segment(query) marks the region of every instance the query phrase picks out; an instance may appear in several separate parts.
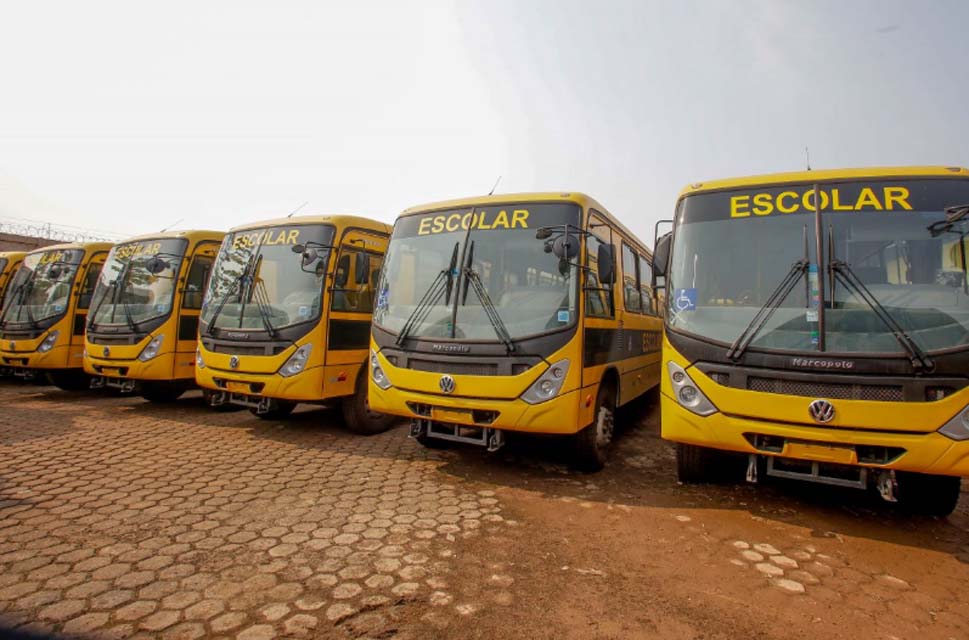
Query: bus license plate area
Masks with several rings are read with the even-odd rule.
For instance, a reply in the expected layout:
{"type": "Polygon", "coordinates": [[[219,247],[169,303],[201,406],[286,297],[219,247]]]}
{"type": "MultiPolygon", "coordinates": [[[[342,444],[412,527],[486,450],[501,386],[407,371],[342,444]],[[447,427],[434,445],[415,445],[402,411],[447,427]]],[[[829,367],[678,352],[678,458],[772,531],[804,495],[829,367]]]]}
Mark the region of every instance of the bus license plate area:
{"type": "Polygon", "coordinates": [[[821,444],[797,442],[789,442],[783,455],[787,457],[839,464],[852,464],[857,463],[854,446],[825,445],[821,444]]]}
{"type": "Polygon", "coordinates": [[[432,407],[431,412],[431,417],[433,421],[438,422],[465,424],[473,424],[473,419],[471,411],[449,409],[438,407],[432,407]]]}
{"type": "Polygon", "coordinates": [[[231,381],[227,381],[226,386],[227,390],[233,393],[244,394],[250,393],[250,384],[243,382],[231,381]]]}

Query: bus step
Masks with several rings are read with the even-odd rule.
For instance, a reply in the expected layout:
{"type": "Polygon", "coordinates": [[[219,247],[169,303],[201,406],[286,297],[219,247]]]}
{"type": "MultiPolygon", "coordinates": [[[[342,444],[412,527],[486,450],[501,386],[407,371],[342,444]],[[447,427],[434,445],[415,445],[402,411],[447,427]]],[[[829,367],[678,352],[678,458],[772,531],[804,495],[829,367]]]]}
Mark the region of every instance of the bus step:
{"type": "Polygon", "coordinates": [[[100,389],[109,388],[116,389],[125,394],[134,392],[136,388],[136,381],[128,379],[111,378],[103,377],[94,377],[91,382],[91,389],[100,389]]]}
{"type": "Polygon", "coordinates": [[[272,398],[224,392],[217,392],[212,394],[210,401],[210,406],[218,406],[224,404],[228,404],[245,407],[253,410],[258,414],[265,414],[276,408],[276,400],[272,398]]]}
{"type": "Polygon", "coordinates": [[[805,481],[851,488],[864,489],[868,487],[868,469],[861,467],[787,458],[767,456],[766,472],[768,476],[805,481]]]}
{"type": "Polygon", "coordinates": [[[474,427],[449,423],[434,422],[426,419],[418,419],[411,422],[410,437],[416,438],[421,437],[438,439],[485,447],[490,452],[494,452],[500,449],[505,443],[504,433],[500,430],[489,428],[474,427]]]}

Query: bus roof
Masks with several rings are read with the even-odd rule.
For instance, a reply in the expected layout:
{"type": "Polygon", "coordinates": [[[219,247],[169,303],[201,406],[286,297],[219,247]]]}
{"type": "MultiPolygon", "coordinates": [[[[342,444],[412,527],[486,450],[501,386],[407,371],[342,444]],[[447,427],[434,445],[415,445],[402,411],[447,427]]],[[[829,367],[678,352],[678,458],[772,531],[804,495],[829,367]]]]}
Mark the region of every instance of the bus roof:
{"type": "Polygon", "coordinates": [[[600,213],[627,236],[639,245],[639,249],[646,251],[651,256],[651,251],[637,236],[630,231],[602,205],[592,197],[580,192],[526,192],[470,197],[436,202],[410,207],[399,215],[402,217],[462,207],[486,206],[504,204],[523,204],[557,202],[578,204],[584,208],[591,208],[600,213]]]}
{"type": "Polygon", "coordinates": [[[391,225],[365,217],[345,214],[334,214],[332,215],[313,215],[288,217],[264,220],[234,227],[229,231],[231,232],[277,226],[290,225],[325,224],[329,224],[339,227],[356,227],[383,232],[389,234],[392,229],[391,225]]]}
{"type": "Polygon", "coordinates": [[[187,238],[189,241],[208,240],[213,240],[220,241],[227,233],[223,231],[203,230],[183,230],[179,231],[160,232],[151,234],[144,234],[128,238],[117,243],[118,244],[126,244],[132,242],[152,240],[173,239],[187,238]]]}
{"type": "Polygon", "coordinates": [[[108,242],[76,242],[72,243],[67,243],[51,245],[43,247],[30,251],[28,255],[43,253],[51,251],[78,249],[87,252],[109,251],[114,245],[114,243],[108,242]]]}
{"type": "Polygon", "coordinates": [[[6,251],[4,252],[0,252],[0,258],[5,258],[14,261],[22,258],[28,254],[26,252],[16,251],[6,251]]]}
{"type": "Polygon", "coordinates": [[[791,172],[732,178],[694,183],[685,187],[680,193],[678,200],[688,195],[706,192],[757,186],[800,183],[823,182],[850,179],[877,178],[948,177],[969,177],[969,170],[961,167],[929,166],[914,166],[912,167],[887,167],[853,168],[791,172]]]}

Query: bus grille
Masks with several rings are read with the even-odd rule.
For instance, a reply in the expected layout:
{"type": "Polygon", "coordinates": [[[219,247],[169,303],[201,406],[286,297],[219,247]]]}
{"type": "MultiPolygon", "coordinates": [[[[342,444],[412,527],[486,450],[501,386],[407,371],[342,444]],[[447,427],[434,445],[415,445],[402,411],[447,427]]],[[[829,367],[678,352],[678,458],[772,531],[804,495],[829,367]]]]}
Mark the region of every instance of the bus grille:
{"type": "Polygon", "coordinates": [[[747,389],[752,391],[808,397],[821,397],[833,399],[863,400],[889,402],[900,402],[904,399],[902,385],[872,385],[813,382],[777,379],[751,376],[747,378],[747,389]]]}
{"type": "Polygon", "coordinates": [[[493,376],[498,375],[498,367],[496,363],[466,363],[451,361],[445,362],[414,358],[410,358],[408,362],[408,368],[419,371],[444,374],[463,375],[493,376]]]}

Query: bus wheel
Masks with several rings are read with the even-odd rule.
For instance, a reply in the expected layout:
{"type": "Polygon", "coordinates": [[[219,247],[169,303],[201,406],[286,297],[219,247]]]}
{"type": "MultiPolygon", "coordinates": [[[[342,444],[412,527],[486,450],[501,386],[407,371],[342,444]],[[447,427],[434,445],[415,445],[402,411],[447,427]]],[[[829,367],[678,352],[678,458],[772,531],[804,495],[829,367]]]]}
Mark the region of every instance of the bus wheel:
{"type": "Polygon", "coordinates": [[[959,477],[932,475],[910,472],[897,471],[896,475],[897,483],[897,492],[896,496],[899,507],[909,513],[928,516],[943,517],[950,515],[955,508],[959,500],[961,487],[961,481],[959,477]]]}
{"type": "Polygon", "coordinates": [[[676,449],[677,473],[679,482],[689,484],[710,482],[716,479],[720,452],[709,448],[677,442],[676,449]]]}
{"type": "Polygon", "coordinates": [[[353,395],[343,398],[341,407],[345,423],[349,431],[362,435],[372,435],[386,431],[393,425],[394,417],[370,410],[368,399],[368,384],[365,367],[364,371],[359,375],[353,395]]]}
{"type": "Polygon", "coordinates": [[[184,388],[174,384],[158,383],[142,383],[141,396],[146,400],[153,403],[170,403],[175,401],[182,396],[184,392],[184,388]]]}
{"type": "Polygon", "coordinates": [[[90,389],[91,379],[87,374],[82,371],[70,371],[56,371],[48,372],[47,377],[52,385],[62,390],[69,391],[81,391],[90,389]]]}
{"type": "Polygon", "coordinates": [[[592,472],[601,470],[605,465],[614,434],[615,420],[615,403],[613,391],[609,386],[601,385],[597,396],[594,422],[574,435],[574,460],[573,464],[578,470],[592,472]]]}
{"type": "Polygon", "coordinates": [[[273,408],[266,412],[260,413],[255,409],[250,409],[251,413],[257,417],[264,420],[278,420],[286,418],[293,412],[297,404],[298,403],[278,400],[273,408]]]}

